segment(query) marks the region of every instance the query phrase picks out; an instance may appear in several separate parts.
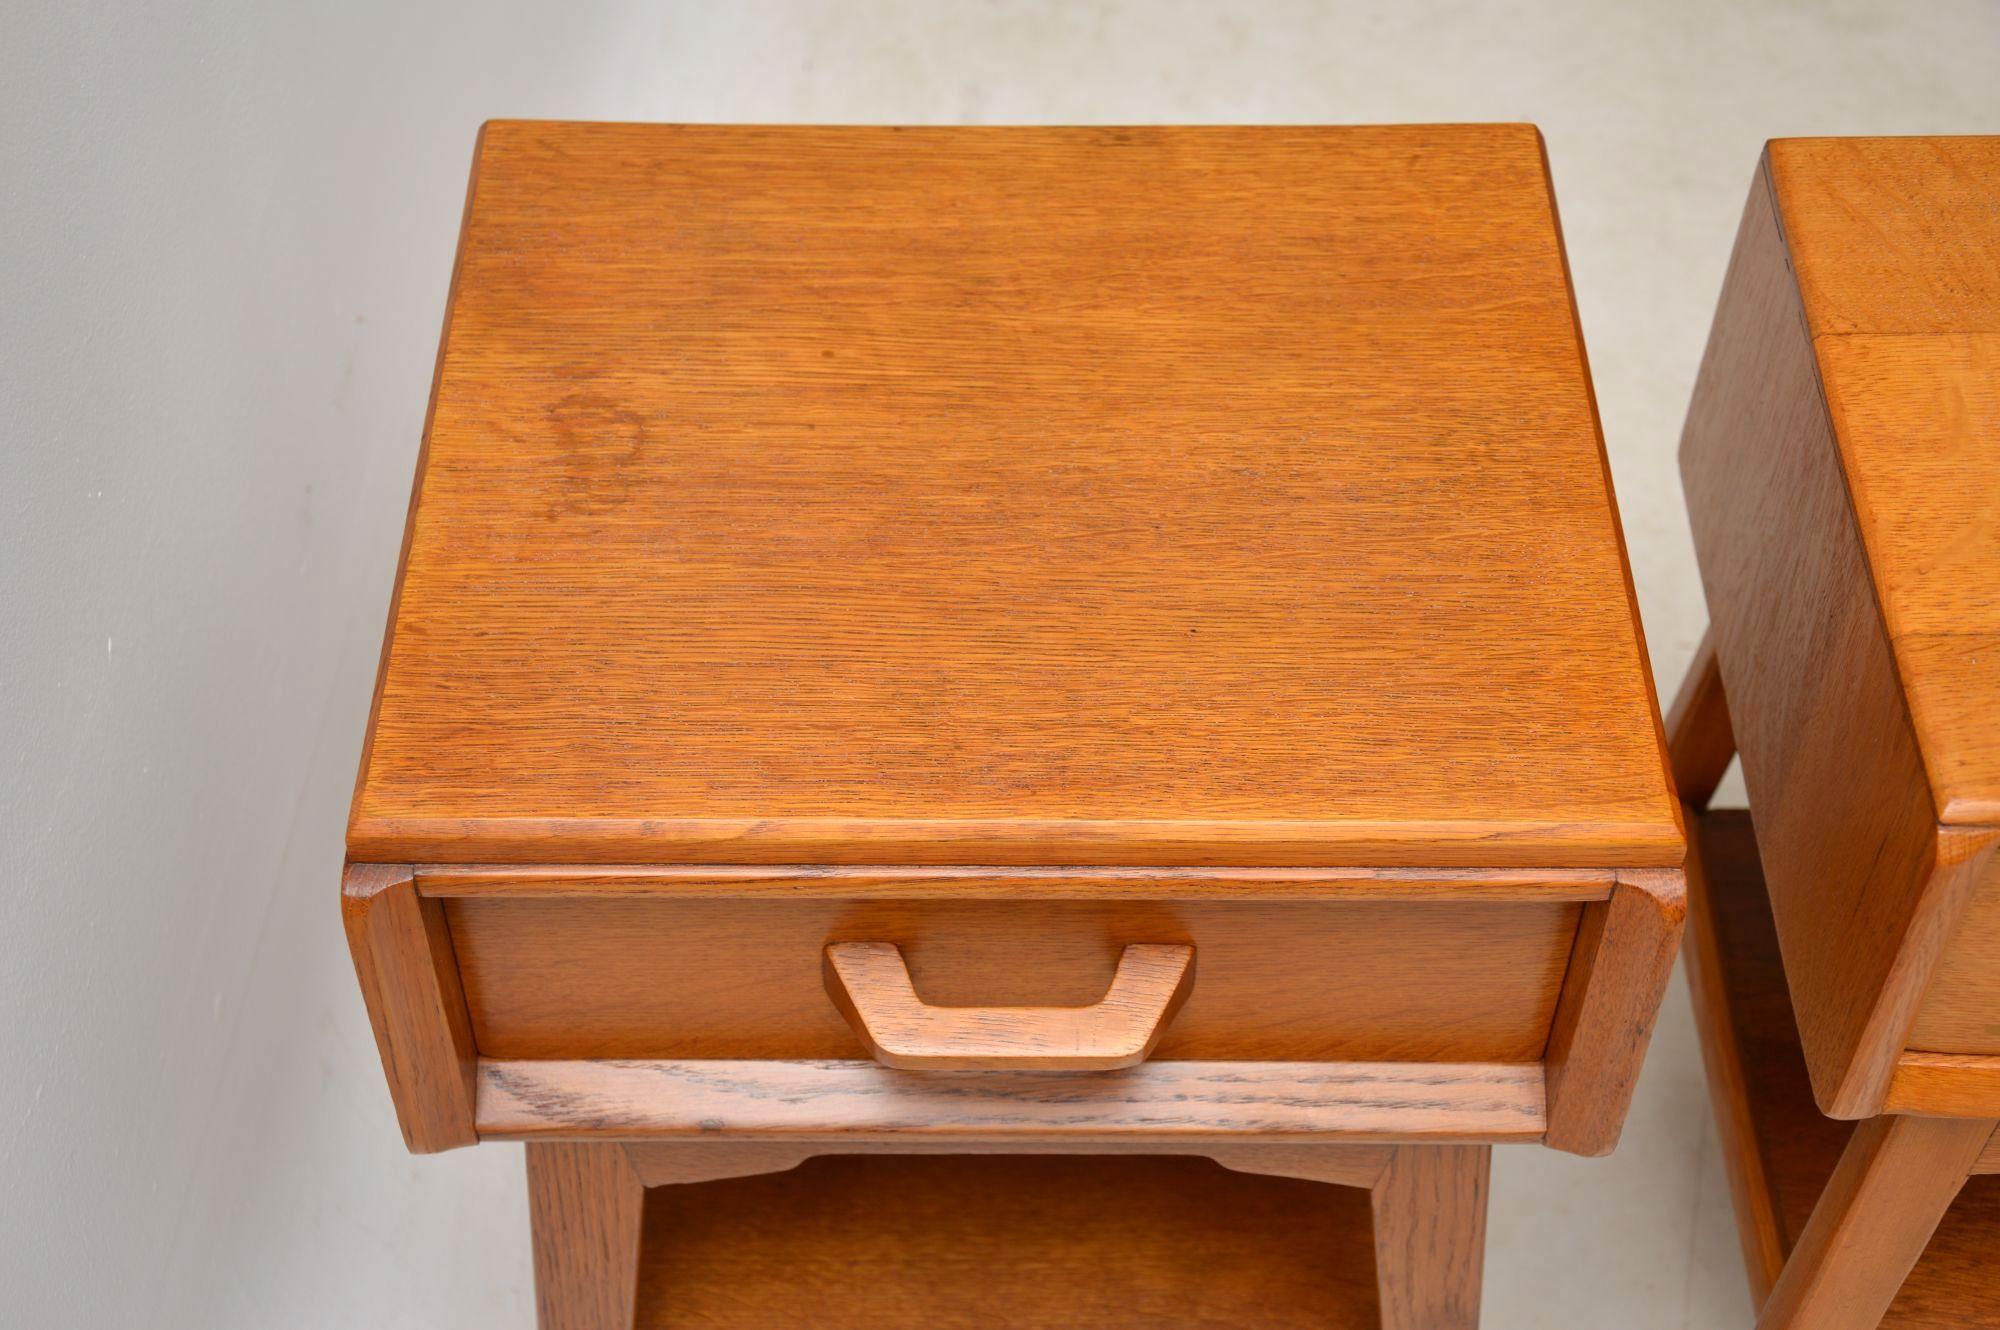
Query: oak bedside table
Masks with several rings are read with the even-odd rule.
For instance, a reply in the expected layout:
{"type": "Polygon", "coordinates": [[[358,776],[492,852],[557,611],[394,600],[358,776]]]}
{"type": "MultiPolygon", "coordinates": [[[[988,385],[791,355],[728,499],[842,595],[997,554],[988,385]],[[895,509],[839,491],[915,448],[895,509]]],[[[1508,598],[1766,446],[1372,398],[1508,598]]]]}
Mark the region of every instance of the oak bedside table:
{"type": "Polygon", "coordinates": [[[1589,1155],[1614,1145],[1679,935],[1684,850],[1538,135],[1528,127],[1316,129],[807,129],[494,123],[481,136],[374,716],[350,824],[344,914],[409,1147],[526,1140],[543,1326],[1471,1326],[1477,1322],[1489,1145],[1530,1141],[1589,1155]]]}
{"type": "Polygon", "coordinates": [[[1681,463],[1713,626],[1670,722],[1682,795],[1700,809],[1738,749],[1753,811],[1693,815],[1689,972],[1751,1280],[1765,1330],[2000,1326],[2000,1178],[1967,1177],[2000,1171],[2000,747],[2000,139],[1828,139],[1773,142],[1755,179],[1687,423],[1681,463]]]}

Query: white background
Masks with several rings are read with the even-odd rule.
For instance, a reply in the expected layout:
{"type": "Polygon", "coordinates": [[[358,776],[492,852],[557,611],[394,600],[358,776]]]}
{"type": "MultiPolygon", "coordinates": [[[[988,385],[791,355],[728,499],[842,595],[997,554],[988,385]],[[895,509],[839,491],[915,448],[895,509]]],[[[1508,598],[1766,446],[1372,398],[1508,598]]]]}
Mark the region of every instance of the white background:
{"type": "MultiPolygon", "coordinates": [[[[1673,457],[1678,429],[1754,158],[1771,135],[2000,131],[2000,4],[1679,4],[934,4],[67,3],[0,4],[0,627],[0,1325],[31,1327],[528,1327],[533,1319],[519,1150],[499,1146],[416,1160],[403,1154],[336,918],[342,823],[359,749],[476,125],[491,115],[725,121],[1032,122],[1531,120],[1545,129],[1654,664],[1670,696],[1704,621],[1673,457]]],[[[1487,1330],[1747,1326],[1749,1314],[1683,992],[1675,987],[1619,1155],[1592,1162],[1521,1148],[1498,1155],[1487,1276],[1487,1330]]]]}

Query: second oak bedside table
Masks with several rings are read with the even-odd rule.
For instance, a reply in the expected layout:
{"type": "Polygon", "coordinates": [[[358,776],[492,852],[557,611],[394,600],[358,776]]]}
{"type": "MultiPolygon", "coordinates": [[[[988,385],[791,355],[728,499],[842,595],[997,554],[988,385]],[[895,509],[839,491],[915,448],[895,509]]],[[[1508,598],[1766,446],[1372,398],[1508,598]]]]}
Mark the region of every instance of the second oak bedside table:
{"type": "Polygon", "coordinates": [[[1744,1249],[1763,1330],[1850,1330],[2000,1327],[2000,1177],[2000,1144],[2000,568],[2000,138],[1785,139],[1770,144],[1753,183],[1682,441],[1681,462],[1712,625],[1674,713],[1682,795],[1700,810],[1737,748],[1756,823],[1735,811],[1696,813],[1698,857],[1688,968],[1744,1249]]]}
{"type": "Polygon", "coordinates": [[[1528,127],[1317,129],[830,129],[494,123],[480,142],[380,686],[349,830],[345,916],[408,1145],[527,1140],[543,1325],[1473,1325],[1477,1320],[1488,1145],[1520,1141],[1597,1154],[1614,1144],[1680,931],[1683,846],[1538,136],[1528,127]]]}

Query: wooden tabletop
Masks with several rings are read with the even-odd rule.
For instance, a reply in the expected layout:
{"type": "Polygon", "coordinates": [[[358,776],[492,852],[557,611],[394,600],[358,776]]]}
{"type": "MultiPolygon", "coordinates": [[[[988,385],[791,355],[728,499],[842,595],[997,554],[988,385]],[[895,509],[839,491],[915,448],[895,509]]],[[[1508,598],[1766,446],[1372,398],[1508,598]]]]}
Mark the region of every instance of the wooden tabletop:
{"type": "Polygon", "coordinates": [[[1912,716],[1940,821],[1950,824],[2000,824],[2000,483],[2000,138],[1783,139],[1769,147],[1773,186],[1874,583],[1912,716]]]}
{"type": "Polygon", "coordinates": [[[1447,866],[1677,866],[1683,853],[1542,151],[1533,128],[877,129],[493,123],[482,134],[375,716],[348,835],[355,860],[1447,866]]]}

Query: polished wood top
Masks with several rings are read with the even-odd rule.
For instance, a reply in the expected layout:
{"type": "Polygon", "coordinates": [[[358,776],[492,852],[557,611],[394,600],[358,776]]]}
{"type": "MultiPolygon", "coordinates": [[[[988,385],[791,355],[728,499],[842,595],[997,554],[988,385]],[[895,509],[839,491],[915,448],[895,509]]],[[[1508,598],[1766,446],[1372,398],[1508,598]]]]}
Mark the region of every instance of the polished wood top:
{"type": "Polygon", "coordinates": [[[378,704],[348,836],[357,860],[1529,866],[1678,865],[1683,851],[1539,137],[1531,127],[892,130],[493,123],[481,139],[378,704]]]}
{"type": "Polygon", "coordinates": [[[1952,824],[2000,824],[2000,138],[1783,139],[1769,148],[1773,186],[1872,575],[1941,822],[1952,824]]]}

